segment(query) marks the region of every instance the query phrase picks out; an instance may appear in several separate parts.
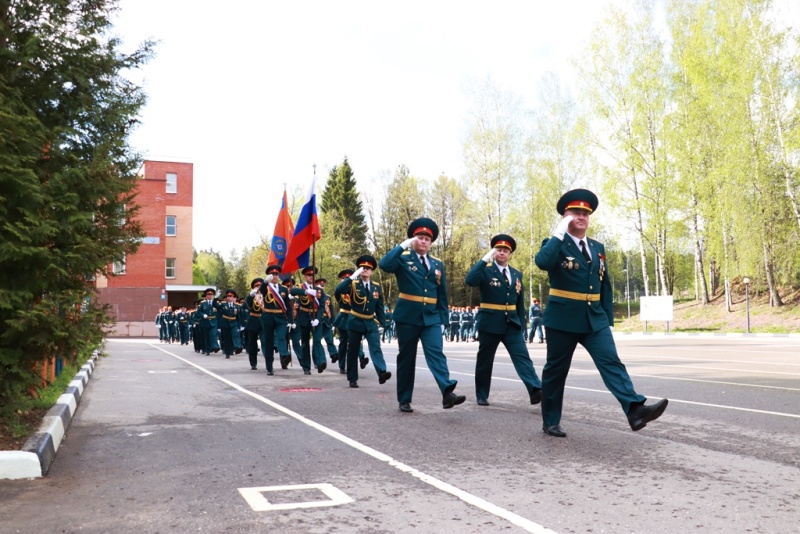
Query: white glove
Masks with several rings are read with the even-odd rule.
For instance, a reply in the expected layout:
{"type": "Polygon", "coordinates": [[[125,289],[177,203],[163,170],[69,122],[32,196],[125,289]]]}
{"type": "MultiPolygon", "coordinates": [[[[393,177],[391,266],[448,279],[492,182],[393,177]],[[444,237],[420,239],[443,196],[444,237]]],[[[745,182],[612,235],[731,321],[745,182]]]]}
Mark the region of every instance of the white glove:
{"type": "Polygon", "coordinates": [[[364,270],[364,268],[363,267],[359,267],[350,277],[350,279],[354,281],[358,279],[364,270]]]}
{"type": "Polygon", "coordinates": [[[311,322],[311,326],[314,327],[315,327],[319,324],[319,320],[317,319],[313,319],[311,322]]]}
{"type": "Polygon", "coordinates": [[[293,323],[288,323],[287,326],[287,331],[290,332],[294,329],[296,325],[293,323]]]}
{"type": "Polygon", "coordinates": [[[207,319],[208,317],[207,313],[206,315],[205,313],[203,316],[204,319],[207,319]]]}
{"type": "Polygon", "coordinates": [[[288,293],[288,297],[290,300],[294,300],[295,298],[295,296],[290,293],[289,295],[288,293]]]}
{"type": "Polygon", "coordinates": [[[495,250],[496,249],[492,248],[483,256],[482,261],[486,263],[487,263],[491,262],[495,255],[495,250]]]}
{"type": "Polygon", "coordinates": [[[250,296],[255,296],[258,291],[258,289],[254,289],[250,292],[250,296]]]}
{"type": "Polygon", "coordinates": [[[554,237],[562,241],[567,230],[569,225],[574,218],[572,215],[567,215],[561,220],[554,231],[553,236],[554,237]]]}
{"type": "Polygon", "coordinates": [[[441,332],[443,335],[445,328],[445,326],[444,325],[440,325],[441,327],[441,332]]]}
{"type": "Polygon", "coordinates": [[[400,245],[403,249],[408,249],[416,239],[416,235],[415,237],[410,238],[402,242],[400,245]]]}
{"type": "Polygon", "coordinates": [[[381,334],[384,332],[384,328],[382,327],[378,327],[378,333],[381,334]]]}
{"type": "Polygon", "coordinates": [[[267,283],[271,283],[274,278],[274,275],[270,274],[268,274],[267,276],[266,274],[265,281],[267,283]]]}
{"type": "Polygon", "coordinates": [[[306,289],[305,291],[307,295],[308,295],[315,298],[317,297],[317,290],[315,289],[306,289]]]}

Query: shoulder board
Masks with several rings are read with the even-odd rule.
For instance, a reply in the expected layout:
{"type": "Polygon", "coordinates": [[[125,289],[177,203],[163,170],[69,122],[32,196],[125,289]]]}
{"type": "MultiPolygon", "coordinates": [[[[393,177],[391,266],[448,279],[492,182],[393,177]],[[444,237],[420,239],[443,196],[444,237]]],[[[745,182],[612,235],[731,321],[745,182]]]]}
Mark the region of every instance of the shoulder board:
{"type": "Polygon", "coordinates": [[[405,251],[401,253],[401,256],[410,255],[410,250],[405,250],[405,251]]]}
{"type": "Polygon", "coordinates": [[[380,287],[380,284],[376,282],[371,282],[371,284],[375,286],[380,287]]]}
{"type": "Polygon", "coordinates": [[[440,262],[443,260],[440,260],[440,259],[429,254],[428,255],[430,258],[440,262]]]}

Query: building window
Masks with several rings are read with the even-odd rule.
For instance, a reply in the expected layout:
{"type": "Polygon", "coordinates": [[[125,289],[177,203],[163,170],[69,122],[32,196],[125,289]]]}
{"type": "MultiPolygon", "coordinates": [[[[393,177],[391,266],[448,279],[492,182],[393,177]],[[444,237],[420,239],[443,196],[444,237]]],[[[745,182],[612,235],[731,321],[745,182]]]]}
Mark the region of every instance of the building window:
{"type": "Polygon", "coordinates": [[[173,215],[166,215],[166,236],[177,236],[177,217],[173,215]]]}
{"type": "Polygon", "coordinates": [[[122,260],[117,262],[114,262],[112,266],[112,274],[126,274],[126,257],[124,254],[122,260]]]}
{"type": "Polygon", "coordinates": [[[177,193],[177,173],[166,173],[166,193],[177,193]]]}
{"type": "Polygon", "coordinates": [[[165,278],[176,278],[176,258],[166,258],[166,263],[165,278]]]}

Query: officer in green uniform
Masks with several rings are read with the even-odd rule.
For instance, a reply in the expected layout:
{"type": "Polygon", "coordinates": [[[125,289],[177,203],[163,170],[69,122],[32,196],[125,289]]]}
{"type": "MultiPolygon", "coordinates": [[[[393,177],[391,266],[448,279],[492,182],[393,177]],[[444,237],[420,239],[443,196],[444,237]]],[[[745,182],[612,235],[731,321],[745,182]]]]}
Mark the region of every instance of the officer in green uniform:
{"type": "Polygon", "coordinates": [[[301,270],[305,280],[299,287],[293,287],[289,293],[299,301],[299,312],[294,321],[300,331],[302,354],[301,365],[305,374],[310,374],[311,359],[313,354],[313,362],[319,374],[327,368],[327,362],[321,342],[322,332],[321,322],[324,311],[322,307],[322,301],[324,297],[324,291],[313,284],[317,273],[317,267],[306,267],[301,270]]]}
{"type": "Polygon", "coordinates": [[[386,368],[386,364],[382,353],[380,338],[385,320],[385,312],[382,289],[379,284],[371,280],[373,272],[377,267],[377,260],[372,255],[362,255],[356,261],[356,271],[348,277],[343,279],[336,287],[336,292],[349,295],[350,307],[350,313],[347,321],[348,341],[347,364],[347,374],[350,387],[358,388],[358,370],[356,363],[362,338],[366,338],[369,352],[378,376],[380,384],[384,384],[392,375],[386,368]]]}
{"type": "MultiPolygon", "coordinates": [[[[251,294],[254,299],[254,310],[261,308],[260,323],[261,329],[260,333],[261,347],[268,375],[274,375],[273,366],[275,349],[276,347],[281,358],[282,368],[285,361],[291,361],[286,335],[291,311],[291,305],[287,288],[280,283],[281,265],[274,264],[267,267],[264,282],[251,294]]],[[[251,356],[251,367],[253,361],[251,356]]]]}
{"type": "Polygon", "coordinates": [[[379,262],[381,269],[396,276],[399,293],[395,306],[394,319],[399,347],[397,359],[397,398],[401,412],[413,412],[411,405],[414,385],[417,345],[421,341],[426,361],[443,396],[443,406],[446,410],[464,402],[467,397],[453,393],[458,381],[450,378],[446,357],[443,353],[443,331],[449,320],[445,270],[442,261],[427,254],[429,249],[438,236],[438,225],[430,218],[419,218],[411,222],[407,230],[408,239],[388,252],[379,262]]]}
{"type": "Polygon", "coordinates": [[[636,392],[624,364],[620,361],[611,331],[613,324],[612,288],[608,277],[604,244],[586,237],[590,216],[597,208],[599,202],[597,196],[589,190],[575,189],[564,194],[557,203],[557,212],[563,216],[552,237],[545,240],[534,262],[539,268],[548,272],[550,288],[548,304],[543,315],[547,344],[547,361],[543,371],[542,403],[543,431],[551,436],[562,437],[567,435],[560,426],[564,388],[574,351],[578,343],[585,348],[593,360],[607,388],[619,401],[631,427],[635,431],[645,427],[647,423],[658,418],[667,407],[668,399],[663,399],[651,405],[645,405],[646,398],[636,392]]]}
{"type": "Polygon", "coordinates": [[[212,288],[207,288],[204,293],[205,298],[199,306],[198,311],[201,319],[200,326],[202,339],[203,353],[209,356],[211,352],[220,352],[217,332],[218,328],[218,324],[217,319],[220,312],[221,306],[215,299],[216,291],[212,288]]]}
{"type": "Polygon", "coordinates": [[[538,404],[541,400],[541,384],[529,355],[525,341],[526,323],[526,304],[521,272],[507,264],[511,255],[516,250],[516,242],[510,235],[499,234],[491,238],[491,250],[469,270],[465,279],[467,285],[480,288],[480,306],[476,321],[479,340],[475,374],[477,404],[487,407],[494,359],[498,345],[502,342],[509,354],[515,369],[526,388],[531,404],[538,404]]]}
{"type": "Polygon", "coordinates": [[[258,339],[261,331],[261,315],[263,310],[260,303],[255,298],[259,289],[264,283],[264,279],[259,277],[251,280],[251,292],[245,299],[243,308],[249,311],[245,327],[246,329],[246,351],[249,357],[249,362],[251,366],[251,370],[257,370],[258,339]]]}
{"type": "Polygon", "coordinates": [[[239,309],[236,303],[237,293],[232,288],[225,291],[225,301],[221,304],[220,327],[221,333],[222,349],[226,358],[230,358],[236,348],[234,344],[234,336],[238,336],[238,319],[239,309]]]}
{"type": "MultiPolygon", "coordinates": [[[[302,350],[299,330],[296,322],[299,312],[299,304],[295,297],[291,294],[291,290],[295,287],[295,280],[291,274],[281,275],[282,284],[287,288],[290,304],[288,308],[289,322],[287,325],[287,340],[298,361],[302,365],[302,350]]],[[[284,370],[292,363],[290,351],[288,358],[281,358],[281,365],[284,370]]]]}
{"type": "MultiPolygon", "coordinates": [[[[325,341],[326,347],[332,363],[336,363],[339,358],[338,351],[333,339],[333,326],[332,321],[333,317],[333,313],[330,294],[323,293],[321,304],[323,311],[321,322],[321,338],[325,341]]],[[[315,284],[324,290],[327,284],[327,279],[320,277],[315,280],[315,284]]]]}

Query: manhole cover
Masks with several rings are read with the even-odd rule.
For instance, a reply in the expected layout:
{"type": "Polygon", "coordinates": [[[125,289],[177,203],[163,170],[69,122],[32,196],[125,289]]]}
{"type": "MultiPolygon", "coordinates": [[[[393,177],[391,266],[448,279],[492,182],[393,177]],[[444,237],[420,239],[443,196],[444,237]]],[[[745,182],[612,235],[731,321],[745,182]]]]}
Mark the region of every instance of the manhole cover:
{"type": "Polygon", "coordinates": [[[321,388],[283,388],[278,391],[283,392],[314,392],[323,391],[323,389],[321,388]]]}

